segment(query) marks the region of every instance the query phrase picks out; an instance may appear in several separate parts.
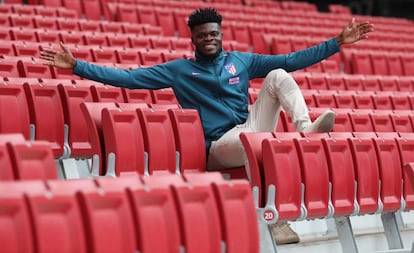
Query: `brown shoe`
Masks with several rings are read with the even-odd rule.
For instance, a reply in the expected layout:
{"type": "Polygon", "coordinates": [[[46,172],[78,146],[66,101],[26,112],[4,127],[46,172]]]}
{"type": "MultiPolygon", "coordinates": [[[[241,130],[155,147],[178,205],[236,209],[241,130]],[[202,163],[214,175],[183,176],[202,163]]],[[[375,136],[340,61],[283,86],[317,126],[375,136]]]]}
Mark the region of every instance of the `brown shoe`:
{"type": "Polygon", "coordinates": [[[272,230],[273,235],[277,245],[289,244],[293,243],[297,243],[301,240],[300,239],[298,235],[290,226],[287,222],[277,222],[276,224],[270,225],[272,230]]]}

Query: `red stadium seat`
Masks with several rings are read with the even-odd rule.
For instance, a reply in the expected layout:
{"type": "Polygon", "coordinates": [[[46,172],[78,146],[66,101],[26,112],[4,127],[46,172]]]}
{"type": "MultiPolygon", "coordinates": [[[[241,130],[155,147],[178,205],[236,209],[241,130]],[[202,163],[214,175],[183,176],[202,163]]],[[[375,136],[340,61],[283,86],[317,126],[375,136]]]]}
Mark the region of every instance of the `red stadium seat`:
{"type": "MultiPolygon", "coordinates": [[[[71,19],[61,18],[57,18],[56,20],[57,26],[60,31],[67,31],[67,33],[72,33],[80,30],[79,27],[77,19],[71,19]]],[[[63,41],[66,43],[69,43],[65,41],[63,41]]]]}
{"type": "Polygon", "coordinates": [[[409,53],[411,54],[402,54],[401,57],[402,67],[404,71],[404,75],[407,76],[414,76],[414,68],[412,67],[414,63],[414,53],[409,53]]]}
{"type": "Polygon", "coordinates": [[[375,108],[375,104],[372,96],[372,92],[365,92],[367,93],[361,92],[359,92],[354,95],[354,99],[356,106],[357,109],[373,109],[375,108]]]}
{"type": "Polygon", "coordinates": [[[168,172],[175,173],[177,169],[176,166],[176,147],[172,125],[167,110],[159,110],[155,111],[150,109],[138,109],[138,114],[142,125],[144,142],[145,144],[145,150],[148,154],[148,171],[144,174],[153,174],[159,172],[168,172]]]}
{"type": "Polygon", "coordinates": [[[351,91],[341,91],[334,94],[333,94],[335,101],[337,105],[337,108],[342,108],[347,109],[345,108],[351,109],[355,109],[356,107],[356,105],[354,99],[355,92],[351,91]]]}
{"type": "Polygon", "coordinates": [[[105,33],[88,32],[81,32],[82,34],[85,45],[93,46],[97,46],[97,48],[108,46],[108,45],[105,33]]]}
{"type": "Polygon", "coordinates": [[[391,76],[382,76],[382,77],[378,79],[380,85],[380,89],[383,91],[398,91],[398,82],[395,77],[391,76]]]}
{"type": "Polygon", "coordinates": [[[266,195],[267,189],[265,189],[264,181],[263,183],[261,173],[263,165],[262,164],[262,144],[263,140],[268,139],[275,138],[271,132],[252,132],[250,133],[240,133],[240,139],[243,145],[244,149],[246,153],[246,158],[248,163],[248,167],[246,169],[252,187],[256,187],[258,191],[259,197],[258,201],[259,206],[264,206],[264,199],[266,195]]]}
{"type": "Polygon", "coordinates": [[[81,180],[71,181],[66,181],[50,180],[47,182],[49,189],[49,196],[46,192],[40,193],[28,191],[27,196],[27,203],[30,208],[31,216],[33,223],[33,230],[36,240],[36,249],[47,251],[73,251],[87,253],[86,232],[83,227],[83,223],[82,214],[75,196],[77,191],[86,191],[90,188],[97,190],[92,180],[79,181],[81,180]],[[50,241],[52,235],[54,240],[50,241]],[[72,186],[76,183],[76,187],[72,186]],[[70,188],[78,188],[75,190],[70,188]]]}
{"type": "Polygon", "coordinates": [[[164,88],[166,89],[153,90],[151,91],[153,100],[155,104],[179,104],[177,99],[172,89],[170,88],[164,88]]]}
{"type": "Polygon", "coordinates": [[[9,77],[18,77],[20,76],[18,67],[17,66],[17,62],[22,58],[14,57],[12,58],[10,57],[6,58],[3,58],[5,59],[0,58],[0,76],[4,78],[9,77]]]}
{"type": "Polygon", "coordinates": [[[387,56],[387,61],[389,73],[391,75],[399,76],[404,75],[404,72],[401,60],[400,54],[398,53],[389,53],[387,56]]]}
{"type": "Polygon", "coordinates": [[[122,90],[124,97],[124,101],[127,103],[141,103],[152,104],[153,102],[151,94],[151,91],[146,89],[132,89],[122,88],[122,90]]]}
{"type": "Polygon", "coordinates": [[[353,111],[355,112],[350,112],[349,115],[351,120],[353,132],[374,132],[374,128],[370,117],[369,114],[362,111],[353,111]]]}
{"type": "Polygon", "coordinates": [[[89,156],[92,146],[89,140],[89,136],[88,131],[85,131],[88,127],[85,119],[80,108],[80,104],[84,102],[92,102],[93,100],[91,92],[89,87],[85,86],[81,86],[67,85],[59,84],[58,87],[60,95],[62,99],[62,106],[64,118],[64,122],[68,132],[68,142],[70,149],[70,157],[85,157],[89,156]]]}
{"type": "Polygon", "coordinates": [[[80,106],[86,123],[88,136],[88,146],[83,149],[84,157],[88,158],[92,158],[92,172],[93,176],[104,175],[106,171],[103,170],[106,168],[102,154],[104,153],[103,149],[104,143],[101,143],[102,129],[102,116],[101,116],[103,108],[115,109],[117,108],[116,104],[112,102],[82,102],[80,106]]]}
{"type": "Polygon", "coordinates": [[[38,141],[29,143],[7,143],[7,147],[12,163],[14,170],[15,176],[17,180],[38,180],[57,179],[57,170],[53,153],[51,148],[48,142],[38,141]]]}
{"type": "MultiPolygon", "coordinates": [[[[414,137],[410,137],[406,136],[408,137],[401,137],[396,139],[397,141],[398,146],[400,154],[401,164],[402,169],[406,164],[414,162],[414,158],[412,155],[414,151],[414,137]]],[[[405,210],[412,210],[414,207],[414,185],[411,179],[410,180],[411,175],[406,172],[408,171],[404,171],[403,176],[403,182],[404,180],[403,189],[403,196],[406,203],[405,202],[406,205],[405,210]]]]}
{"type": "Polygon", "coordinates": [[[351,108],[347,109],[343,108],[344,109],[336,109],[334,110],[335,114],[335,121],[334,126],[332,132],[352,132],[353,130],[353,128],[350,116],[349,114],[352,110],[351,108]]]}
{"type": "Polygon", "coordinates": [[[32,16],[30,15],[21,15],[11,14],[13,15],[9,15],[10,25],[10,26],[14,27],[25,28],[35,28],[32,16]]]}
{"type": "Polygon", "coordinates": [[[222,234],[222,240],[226,246],[226,251],[229,253],[239,253],[243,252],[248,253],[259,253],[259,242],[256,211],[251,200],[252,199],[251,188],[246,180],[230,180],[232,181],[222,180],[221,174],[212,175],[213,173],[204,174],[202,173],[192,173],[185,176],[188,183],[195,185],[210,185],[214,190],[216,202],[219,208],[220,221],[222,234]],[[236,226],[243,226],[240,229],[241,233],[234,233],[233,228],[236,226]]]}
{"type": "Polygon", "coordinates": [[[271,50],[272,54],[287,54],[292,52],[291,44],[290,41],[289,37],[279,36],[275,37],[273,37],[271,43],[271,50]]]}
{"type": "Polygon", "coordinates": [[[117,87],[104,85],[92,85],[91,88],[90,86],[93,99],[96,102],[125,102],[124,97],[122,91],[122,89],[117,87]]]}
{"type": "Polygon", "coordinates": [[[189,109],[171,109],[168,110],[171,120],[174,133],[177,150],[179,154],[179,167],[182,174],[190,172],[204,172],[206,164],[206,156],[204,138],[203,129],[201,124],[201,120],[197,111],[189,109]],[[190,142],[187,140],[189,139],[193,140],[190,142]]]}
{"type": "Polygon", "coordinates": [[[387,59],[388,58],[386,54],[384,52],[380,52],[374,51],[372,52],[370,52],[370,56],[371,64],[373,70],[373,74],[380,75],[388,75],[389,73],[389,71],[387,59]]]}
{"type": "Polygon", "coordinates": [[[102,114],[102,129],[105,147],[105,155],[107,167],[107,171],[114,171],[116,176],[118,176],[125,172],[134,172],[143,175],[145,171],[146,159],[145,160],[144,142],[142,138],[142,132],[140,122],[136,110],[107,109],[103,109],[102,114]],[[128,146],[124,144],[128,142],[128,146]]]}
{"type": "Polygon", "coordinates": [[[380,194],[383,207],[382,212],[394,212],[398,211],[401,207],[402,185],[402,173],[401,162],[398,148],[396,140],[393,138],[377,138],[374,140],[376,151],[377,151],[379,171],[381,186],[381,190],[380,194]]]}
{"type": "Polygon", "coordinates": [[[155,26],[159,25],[158,24],[156,15],[155,8],[151,7],[144,6],[140,6],[136,8],[136,9],[138,16],[139,23],[143,24],[147,24],[155,26]]]}
{"type": "Polygon", "coordinates": [[[150,51],[139,51],[140,59],[141,59],[140,64],[147,65],[149,66],[163,63],[162,53],[162,49],[155,50],[153,49],[150,51]]]}
{"type": "Polygon", "coordinates": [[[64,7],[69,10],[72,10],[75,14],[76,12],[77,17],[82,17],[83,13],[82,4],[82,2],[77,0],[61,0],[62,2],[60,6],[64,7]]]}
{"type": "Polygon", "coordinates": [[[47,78],[52,78],[52,74],[51,69],[49,66],[43,65],[41,61],[31,61],[24,59],[17,61],[17,65],[19,72],[19,76],[22,77],[26,77],[47,78]]]}
{"type": "Polygon", "coordinates": [[[330,211],[329,200],[329,173],[325,151],[320,140],[318,139],[295,139],[295,144],[297,147],[298,155],[301,167],[302,182],[305,188],[304,204],[307,211],[306,218],[310,219],[312,218],[328,216],[330,211]]]}
{"type": "Polygon", "coordinates": [[[315,99],[316,107],[330,108],[334,108],[338,107],[335,100],[334,96],[336,93],[336,91],[322,90],[317,94],[314,94],[315,99]]]}
{"type": "Polygon", "coordinates": [[[151,48],[154,49],[170,50],[174,49],[172,47],[171,40],[169,37],[159,36],[161,37],[156,37],[152,36],[150,39],[151,44],[151,48]]]}
{"type": "Polygon", "coordinates": [[[84,0],[82,1],[81,1],[83,13],[84,14],[86,19],[93,20],[101,20],[101,18],[103,15],[103,13],[101,13],[101,9],[99,0],[84,0]]]}
{"type": "Polygon", "coordinates": [[[366,91],[377,91],[381,90],[380,84],[379,82],[379,78],[378,76],[370,75],[366,75],[362,80],[361,78],[363,89],[366,91]]]}
{"type": "Polygon", "coordinates": [[[186,252],[197,252],[201,253],[214,252],[219,252],[221,249],[222,233],[218,205],[216,201],[212,187],[203,185],[193,185],[191,189],[186,184],[174,184],[172,187],[179,213],[179,217],[181,217],[181,223],[183,242],[186,252]],[[195,216],[197,216],[197,226],[195,226],[193,221],[195,216]]]}
{"type": "Polygon", "coordinates": [[[38,29],[43,29],[47,31],[51,31],[59,29],[58,28],[56,21],[56,17],[55,17],[36,16],[33,19],[34,27],[38,29]]]}
{"type": "Polygon", "coordinates": [[[87,235],[86,239],[87,248],[97,252],[105,251],[114,252],[131,252],[137,250],[137,244],[134,219],[134,215],[132,207],[126,192],[116,189],[107,184],[100,184],[100,190],[86,192],[81,190],[76,196],[83,218],[83,229],[87,235]]]}
{"type": "MultiPolygon", "coordinates": [[[[11,161],[9,153],[7,149],[6,143],[1,143],[0,146],[0,165],[2,169],[0,171],[0,180],[2,181],[6,181],[6,180],[10,181],[16,179],[14,170],[13,169],[12,161],[11,161]]],[[[6,134],[0,134],[0,139],[1,137],[6,134]]],[[[24,140],[22,135],[21,135],[23,140],[21,141],[24,142],[24,140]]]]}
{"type": "Polygon", "coordinates": [[[324,146],[326,153],[329,171],[330,182],[332,186],[331,193],[331,199],[334,210],[334,217],[350,215],[354,212],[355,184],[355,179],[353,159],[350,147],[349,146],[347,138],[326,138],[321,140],[324,146]]]}
{"type": "Polygon", "coordinates": [[[33,193],[38,193],[42,194],[46,191],[44,183],[41,181],[22,181],[20,182],[2,182],[0,185],[0,208],[1,212],[0,219],[2,222],[2,229],[0,233],[0,238],[2,242],[2,250],[6,252],[24,252],[31,253],[35,252],[34,244],[35,242],[35,236],[33,236],[32,220],[31,219],[29,210],[26,199],[24,198],[24,194],[28,192],[33,193]],[[9,211],[13,209],[13,213],[9,211]]]}
{"type": "Polygon", "coordinates": [[[399,133],[402,132],[414,132],[414,129],[411,121],[409,115],[405,114],[401,114],[401,113],[396,112],[391,114],[390,115],[391,119],[393,123],[395,131],[399,133]]]}
{"type": "Polygon", "coordinates": [[[327,90],[327,85],[325,77],[326,76],[322,74],[318,75],[314,73],[311,75],[309,75],[307,76],[309,88],[311,89],[318,90],[327,90]]]}
{"type": "Polygon", "coordinates": [[[369,52],[363,51],[355,51],[352,55],[351,61],[354,75],[355,74],[365,74],[369,75],[370,74],[374,74],[370,58],[369,52]]]}
{"type": "MultiPolygon", "coordinates": [[[[79,19],[78,22],[79,30],[85,32],[94,32],[98,33],[101,32],[101,28],[100,23],[101,23],[100,21],[92,20],[79,19]]],[[[76,2],[75,0],[74,2],[76,2]]]]}
{"type": "Polygon", "coordinates": [[[395,131],[390,115],[391,114],[386,111],[381,113],[380,111],[377,111],[373,113],[368,114],[371,119],[373,126],[374,133],[375,132],[395,132],[395,131]]]}
{"type": "Polygon", "coordinates": [[[57,86],[44,86],[37,84],[31,84],[25,83],[24,87],[28,101],[30,116],[31,130],[33,134],[32,138],[39,140],[49,141],[54,155],[57,158],[67,155],[69,151],[65,150],[64,135],[64,121],[62,103],[57,86]]]}
{"type": "Polygon", "coordinates": [[[384,93],[379,93],[372,95],[372,98],[374,102],[375,109],[384,110],[392,110],[393,108],[391,97],[393,95],[387,92],[382,92],[384,93]]]}
{"type": "MultiPolygon", "coordinates": [[[[264,181],[265,187],[272,185],[277,187],[275,199],[275,204],[278,214],[278,220],[287,220],[298,219],[301,215],[302,186],[301,171],[298,154],[292,137],[284,139],[267,139],[263,140],[263,153],[264,181]]],[[[266,188],[266,193],[269,194],[269,193],[266,188]]]]}
{"type": "Polygon", "coordinates": [[[182,180],[180,176],[166,176],[171,179],[162,180],[157,176],[144,177],[145,185],[136,184],[128,189],[128,194],[134,207],[137,221],[136,225],[138,233],[137,235],[141,243],[138,246],[141,252],[167,252],[179,250],[184,241],[185,234],[181,231],[182,225],[179,221],[185,218],[180,215],[176,200],[175,194],[172,190],[172,184],[182,184],[182,180]]]}
{"type": "Polygon", "coordinates": [[[359,208],[359,214],[368,214],[375,213],[379,207],[378,198],[379,200],[379,180],[378,161],[373,140],[369,138],[351,138],[349,141],[354,160],[355,170],[355,175],[357,186],[357,192],[356,197],[359,208]]]}
{"type": "MultiPolygon", "coordinates": [[[[167,9],[156,8],[155,10],[155,14],[157,22],[157,26],[161,27],[165,36],[175,36],[176,34],[176,28],[174,20],[174,14],[171,10],[166,8],[167,9]]],[[[141,12],[140,14],[139,12],[140,16],[141,18],[141,12]]]]}
{"type": "Polygon", "coordinates": [[[344,79],[346,90],[353,91],[359,91],[363,90],[363,85],[362,81],[361,76],[357,75],[347,75],[343,77],[345,78],[344,79]]]}
{"type": "Polygon", "coordinates": [[[17,84],[18,85],[10,84],[6,85],[0,85],[0,133],[21,133],[25,139],[29,140],[30,136],[30,120],[29,109],[25,91],[24,93],[23,85],[17,84]],[[14,117],[10,117],[11,114],[14,117]]]}

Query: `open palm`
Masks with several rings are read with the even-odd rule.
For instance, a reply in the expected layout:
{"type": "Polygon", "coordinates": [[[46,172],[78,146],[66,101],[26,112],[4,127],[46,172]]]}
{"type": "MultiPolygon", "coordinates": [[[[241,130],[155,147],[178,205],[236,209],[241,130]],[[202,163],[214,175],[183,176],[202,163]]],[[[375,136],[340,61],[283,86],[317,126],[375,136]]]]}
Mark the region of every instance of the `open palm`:
{"type": "Polygon", "coordinates": [[[373,24],[372,24],[368,21],[360,22],[356,23],[354,17],[349,24],[345,27],[341,33],[338,38],[338,42],[341,44],[350,44],[358,41],[363,39],[367,39],[368,37],[368,33],[373,31],[373,24]]]}
{"type": "Polygon", "coordinates": [[[60,45],[62,50],[61,51],[57,51],[51,48],[47,48],[43,49],[40,53],[40,58],[44,60],[45,60],[45,65],[54,66],[60,68],[67,69],[71,69],[75,66],[76,62],[76,60],[73,56],[70,50],[61,42],[60,41],[60,45]]]}

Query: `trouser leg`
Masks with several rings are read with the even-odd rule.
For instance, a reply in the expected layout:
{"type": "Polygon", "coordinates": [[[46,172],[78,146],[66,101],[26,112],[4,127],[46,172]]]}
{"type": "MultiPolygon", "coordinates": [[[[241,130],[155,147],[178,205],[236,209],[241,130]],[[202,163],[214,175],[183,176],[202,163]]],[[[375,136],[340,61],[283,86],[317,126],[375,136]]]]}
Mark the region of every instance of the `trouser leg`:
{"type": "MultiPolygon", "coordinates": [[[[240,133],[245,132],[259,132],[274,131],[278,120],[279,113],[282,108],[290,114],[297,130],[299,131],[311,124],[306,104],[299,88],[294,79],[285,71],[281,69],[277,69],[270,72],[265,79],[256,101],[251,108],[247,119],[245,123],[236,126],[223,135],[222,137],[212,143],[208,160],[207,169],[209,170],[239,167],[245,165],[245,155],[242,143],[239,138],[240,133]]],[[[248,175],[251,174],[247,170],[248,175]]]]}

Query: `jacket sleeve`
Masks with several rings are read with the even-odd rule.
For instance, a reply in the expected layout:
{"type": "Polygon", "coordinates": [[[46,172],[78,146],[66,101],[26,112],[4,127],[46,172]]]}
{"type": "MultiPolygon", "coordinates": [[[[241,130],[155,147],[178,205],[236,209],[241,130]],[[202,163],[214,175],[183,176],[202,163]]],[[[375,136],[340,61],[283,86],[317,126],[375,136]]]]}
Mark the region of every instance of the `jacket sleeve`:
{"type": "Polygon", "coordinates": [[[250,74],[251,78],[256,78],[265,77],[270,71],[274,69],[281,68],[289,72],[290,72],[308,67],[323,60],[336,53],[340,51],[340,48],[337,42],[336,37],[328,40],[309,48],[304,49],[299,51],[288,54],[272,55],[259,55],[257,54],[253,55],[250,64],[251,70],[250,74]]]}
{"type": "Polygon", "coordinates": [[[141,88],[148,89],[159,89],[173,86],[174,75],[174,71],[172,71],[175,67],[174,62],[171,62],[146,68],[139,68],[131,70],[125,70],[101,66],[78,60],[72,73],[81,77],[114,86],[132,89],[137,89],[141,88]]]}

